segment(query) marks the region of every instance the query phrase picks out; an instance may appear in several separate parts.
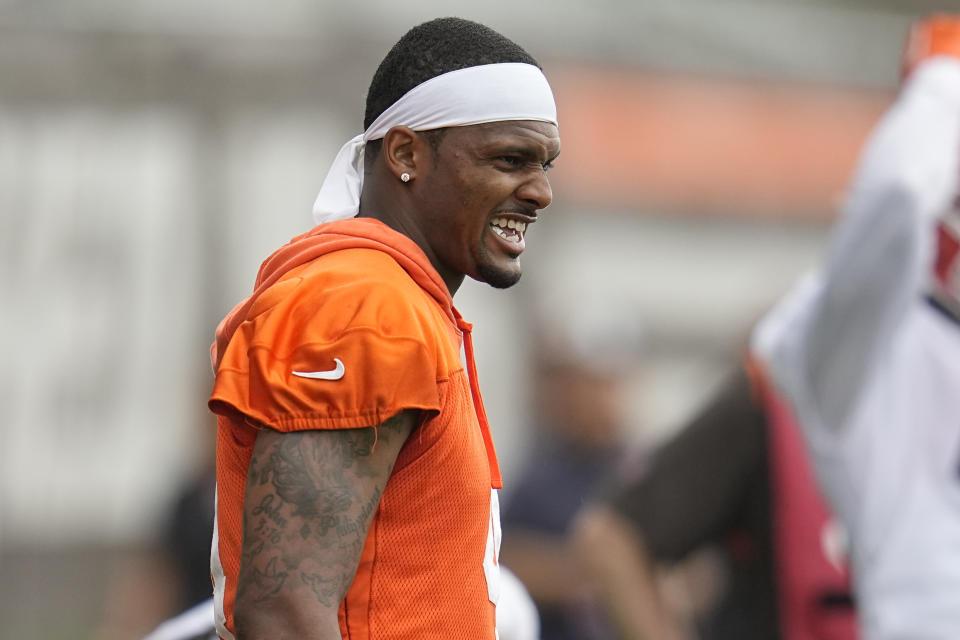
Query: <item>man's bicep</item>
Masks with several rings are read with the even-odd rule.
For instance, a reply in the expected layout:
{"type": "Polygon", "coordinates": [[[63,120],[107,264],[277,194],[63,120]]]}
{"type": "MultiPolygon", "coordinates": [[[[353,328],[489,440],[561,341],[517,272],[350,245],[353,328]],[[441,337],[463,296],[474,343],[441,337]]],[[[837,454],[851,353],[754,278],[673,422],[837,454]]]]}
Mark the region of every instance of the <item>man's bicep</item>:
{"type": "Polygon", "coordinates": [[[235,608],[238,632],[248,623],[260,629],[276,628],[276,616],[311,624],[332,611],[331,625],[336,623],[336,611],[353,578],[368,531],[398,453],[417,420],[418,412],[401,412],[378,427],[338,430],[316,430],[286,433],[265,429],[258,434],[249,466],[243,506],[243,542],[235,608]],[[268,627],[261,627],[264,614],[271,619],[268,627]]]}

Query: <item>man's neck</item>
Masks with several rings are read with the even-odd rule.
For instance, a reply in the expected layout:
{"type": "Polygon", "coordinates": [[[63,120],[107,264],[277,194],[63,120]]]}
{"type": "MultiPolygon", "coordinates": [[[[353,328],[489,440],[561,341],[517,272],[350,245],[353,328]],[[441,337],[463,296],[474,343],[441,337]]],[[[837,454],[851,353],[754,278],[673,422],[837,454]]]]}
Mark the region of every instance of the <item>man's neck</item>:
{"type": "Polygon", "coordinates": [[[379,190],[365,188],[361,197],[359,213],[357,217],[365,217],[379,220],[394,230],[410,238],[424,253],[445,284],[451,297],[455,295],[464,279],[464,274],[453,271],[443,266],[428,242],[419,225],[415,222],[416,216],[407,211],[405,207],[396,204],[401,199],[384,198],[379,196],[379,190]],[[384,206],[385,200],[395,203],[391,206],[384,206]]]}

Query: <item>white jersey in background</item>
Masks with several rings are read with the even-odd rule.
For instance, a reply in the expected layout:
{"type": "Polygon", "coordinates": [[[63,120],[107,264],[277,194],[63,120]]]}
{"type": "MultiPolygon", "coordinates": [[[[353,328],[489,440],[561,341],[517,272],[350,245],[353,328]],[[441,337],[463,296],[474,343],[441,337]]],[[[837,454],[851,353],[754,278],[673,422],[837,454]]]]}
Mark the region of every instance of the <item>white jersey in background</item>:
{"type": "Polygon", "coordinates": [[[926,300],[934,256],[936,221],[957,198],[960,156],[960,59],[935,56],[916,68],[866,146],[844,211],[834,230],[827,262],[821,272],[806,279],[761,322],[754,335],[754,345],[802,425],[822,487],[849,533],[855,593],[865,640],[960,640],[960,324],[926,300]]]}

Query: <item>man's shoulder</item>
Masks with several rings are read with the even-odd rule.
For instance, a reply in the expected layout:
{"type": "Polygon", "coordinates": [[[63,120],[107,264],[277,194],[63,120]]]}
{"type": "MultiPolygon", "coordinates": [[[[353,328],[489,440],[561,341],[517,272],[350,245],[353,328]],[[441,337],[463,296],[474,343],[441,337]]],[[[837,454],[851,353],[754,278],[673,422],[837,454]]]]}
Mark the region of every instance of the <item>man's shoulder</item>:
{"type": "Polygon", "coordinates": [[[252,319],[268,312],[286,312],[294,308],[310,307],[319,312],[323,308],[339,307],[349,300],[364,301],[368,306],[372,303],[406,307],[423,305],[427,300],[419,285],[389,254],[369,248],[349,248],[322,255],[289,271],[259,296],[247,317],[252,319]]]}
{"type": "Polygon", "coordinates": [[[385,286],[393,288],[410,289],[419,288],[416,282],[398,262],[389,253],[368,247],[355,247],[335,251],[322,255],[303,266],[300,275],[315,285],[323,286],[331,282],[340,283],[359,288],[373,288],[385,286]]]}
{"type": "Polygon", "coordinates": [[[389,254],[369,248],[349,248],[325,254],[292,270],[258,297],[248,316],[258,342],[275,342],[274,335],[286,342],[294,336],[301,341],[333,342],[352,330],[365,329],[387,338],[404,337],[424,342],[442,324],[443,313],[431,298],[389,254]]]}
{"type": "Polygon", "coordinates": [[[369,271],[383,270],[389,273],[400,266],[388,251],[372,246],[354,246],[337,249],[322,255],[312,262],[317,262],[328,265],[334,265],[339,268],[346,269],[369,271]]]}

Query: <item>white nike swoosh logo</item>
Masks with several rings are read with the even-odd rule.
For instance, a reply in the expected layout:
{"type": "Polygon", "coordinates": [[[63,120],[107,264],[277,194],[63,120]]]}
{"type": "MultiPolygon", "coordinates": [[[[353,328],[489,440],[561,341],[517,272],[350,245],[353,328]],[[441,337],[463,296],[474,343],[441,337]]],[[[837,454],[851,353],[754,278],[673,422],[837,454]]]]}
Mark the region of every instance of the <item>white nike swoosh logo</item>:
{"type": "Polygon", "coordinates": [[[292,374],[300,377],[312,379],[325,380],[338,380],[344,377],[345,369],[343,362],[338,358],[333,358],[336,365],[335,369],[324,371],[305,372],[303,371],[292,371],[292,374]]]}

